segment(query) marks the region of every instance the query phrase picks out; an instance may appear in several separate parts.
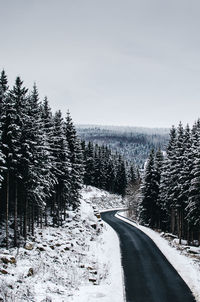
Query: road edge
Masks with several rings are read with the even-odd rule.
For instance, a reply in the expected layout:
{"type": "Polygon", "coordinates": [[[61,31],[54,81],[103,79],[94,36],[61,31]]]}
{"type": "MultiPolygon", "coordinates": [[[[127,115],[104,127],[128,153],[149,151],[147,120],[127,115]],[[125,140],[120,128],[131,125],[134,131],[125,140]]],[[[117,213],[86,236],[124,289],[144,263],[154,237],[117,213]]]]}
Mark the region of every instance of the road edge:
{"type": "MultiPolygon", "coordinates": [[[[169,257],[169,254],[168,254],[159,246],[155,240],[155,238],[151,237],[148,233],[141,229],[139,224],[138,224],[132,220],[122,215],[117,212],[115,215],[115,217],[137,228],[141,231],[153,241],[157,247],[177,272],[187,285],[192,293],[196,301],[196,302],[200,302],[200,297],[198,293],[195,289],[195,285],[194,288],[190,283],[186,277],[173,262],[169,257]]],[[[169,248],[176,250],[174,248],[169,246],[169,248]]],[[[187,257],[186,256],[179,254],[180,256],[185,257],[187,257]]],[[[162,238],[166,242],[167,242],[166,240],[162,238]]]]}

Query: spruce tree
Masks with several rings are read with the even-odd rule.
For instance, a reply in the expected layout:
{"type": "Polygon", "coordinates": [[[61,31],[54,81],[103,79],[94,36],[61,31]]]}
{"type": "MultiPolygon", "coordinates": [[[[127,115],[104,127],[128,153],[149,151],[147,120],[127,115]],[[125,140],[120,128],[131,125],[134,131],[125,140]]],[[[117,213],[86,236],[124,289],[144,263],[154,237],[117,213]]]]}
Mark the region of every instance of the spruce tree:
{"type": "Polygon", "coordinates": [[[154,158],[155,154],[154,150],[152,150],[149,156],[145,169],[144,177],[141,190],[142,193],[142,197],[140,207],[140,218],[141,222],[146,224],[150,226],[151,227],[155,227],[157,203],[156,205],[157,188],[155,176],[155,171],[154,158]]]}
{"type": "Polygon", "coordinates": [[[173,234],[175,230],[175,209],[171,195],[172,195],[172,189],[174,185],[173,181],[174,171],[174,166],[176,162],[176,139],[177,133],[176,129],[173,125],[170,131],[170,137],[166,152],[166,155],[164,160],[163,167],[161,174],[160,187],[160,200],[162,203],[162,209],[165,214],[165,220],[166,228],[168,228],[173,234]]]}
{"type": "Polygon", "coordinates": [[[67,143],[68,143],[69,153],[71,165],[71,174],[70,172],[71,177],[70,198],[70,203],[75,210],[78,207],[80,198],[80,189],[82,188],[83,176],[83,157],[80,142],[77,136],[76,131],[76,130],[72,121],[69,111],[67,113],[64,129],[67,143]]]}
{"type": "Polygon", "coordinates": [[[123,197],[125,196],[127,183],[126,170],[125,164],[123,160],[122,159],[121,155],[119,155],[116,170],[115,188],[115,192],[119,194],[123,197]]]}
{"type": "Polygon", "coordinates": [[[74,207],[70,203],[70,198],[71,178],[70,174],[71,168],[70,157],[68,145],[65,134],[64,127],[64,123],[61,112],[60,110],[55,113],[54,119],[53,134],[53,156],[55,159],[55,173],[56,183],[54,191],[54,203],[53,207],[54,217],[53,223],[59,226],[62,222],[63,214],[65,218],[66,205],[74,207]]]}

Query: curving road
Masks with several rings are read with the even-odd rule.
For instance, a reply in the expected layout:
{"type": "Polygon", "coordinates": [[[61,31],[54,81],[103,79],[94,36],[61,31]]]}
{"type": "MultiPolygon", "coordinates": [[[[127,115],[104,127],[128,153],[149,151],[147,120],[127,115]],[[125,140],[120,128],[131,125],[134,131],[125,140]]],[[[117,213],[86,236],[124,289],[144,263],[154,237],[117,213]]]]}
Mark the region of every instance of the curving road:
{"type": "Polygon", "coordinates": [[[101,214],[102,219],[110,225],[118,234],[120,241],[122,260],[122,265],[124,272],[126,300],[128,302],[196,302],[190,290],[173,267],[167,260],[151,239],[141,231],[135,227],[115,217],[116,211],[110,211],[101,214]]]}

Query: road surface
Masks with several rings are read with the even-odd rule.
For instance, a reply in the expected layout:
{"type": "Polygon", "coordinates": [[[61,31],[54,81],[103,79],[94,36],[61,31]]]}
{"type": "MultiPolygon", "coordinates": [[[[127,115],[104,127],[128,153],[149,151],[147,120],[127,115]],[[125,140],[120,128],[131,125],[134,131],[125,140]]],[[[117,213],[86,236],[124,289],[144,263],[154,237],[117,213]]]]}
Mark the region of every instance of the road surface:
{"type": "Polygon", "coordinates": [[[137,228],[119,219],[114,216],[117,211],[110,211],[101,214],[102,219],[110,225],[118,234],[120,241],[122,260],[122,266],[124,271],[125,293],[127,302],[195,302],[195,300],[186,284],[150,238],[137,228]]]}

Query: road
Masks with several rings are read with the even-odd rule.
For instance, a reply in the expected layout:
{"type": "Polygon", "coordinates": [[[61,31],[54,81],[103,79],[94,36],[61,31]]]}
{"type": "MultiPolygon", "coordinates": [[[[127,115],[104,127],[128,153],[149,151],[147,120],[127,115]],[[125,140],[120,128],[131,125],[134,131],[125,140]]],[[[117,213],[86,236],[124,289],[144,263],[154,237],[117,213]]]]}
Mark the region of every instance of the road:
{"type": "Polygon", "coordinates": [[[125,291],[126,297],[126,302],[195,302],[190,290],[182,279],[173,267],[149,237],[137,228],[115,217],[116,211],[111,211],[109,212],[101,213],[102,219],[110,225],[118,234],[120,241],[122,260],[122,265],[124,272],[125,291]]]}

